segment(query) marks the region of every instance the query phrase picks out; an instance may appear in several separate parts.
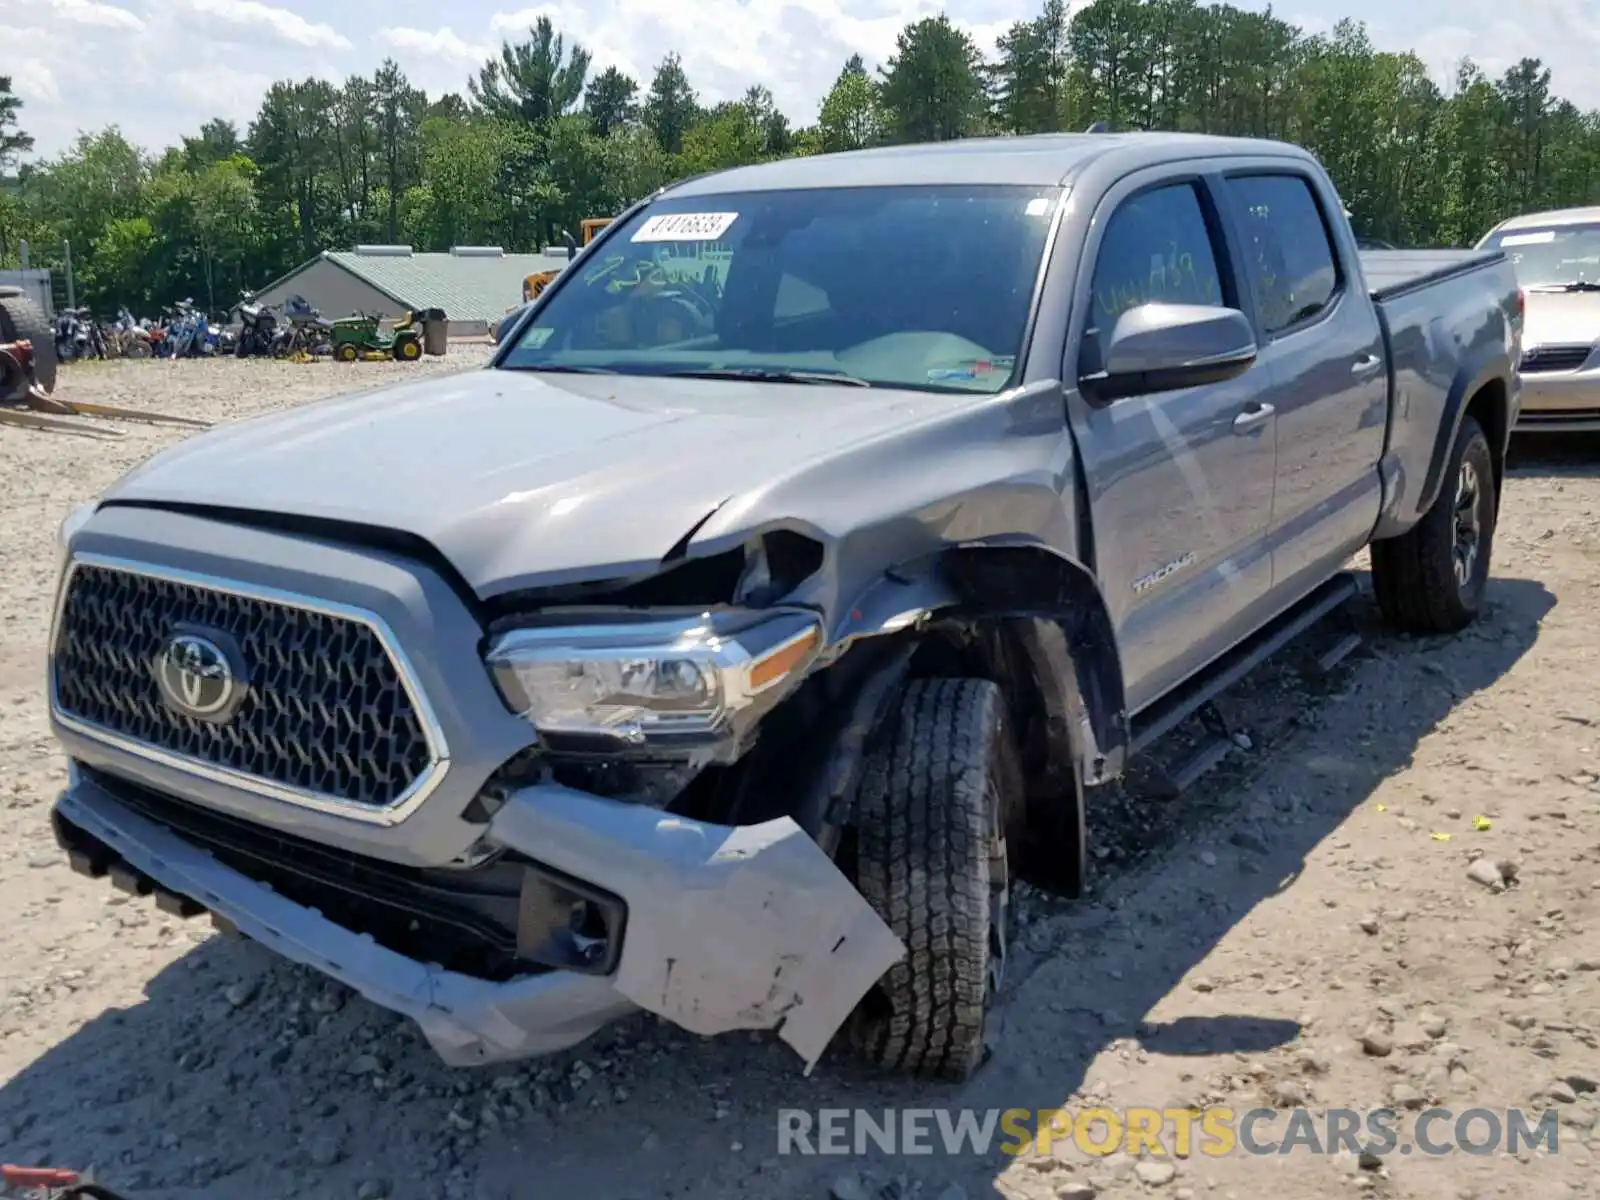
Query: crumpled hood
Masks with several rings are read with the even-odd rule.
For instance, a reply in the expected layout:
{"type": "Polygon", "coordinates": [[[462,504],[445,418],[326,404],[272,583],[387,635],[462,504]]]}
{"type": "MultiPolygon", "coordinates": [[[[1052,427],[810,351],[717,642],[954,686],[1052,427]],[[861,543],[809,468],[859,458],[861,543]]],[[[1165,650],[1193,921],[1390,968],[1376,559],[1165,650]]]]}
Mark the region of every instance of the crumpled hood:
{"type": "Polygon", "coordinates": [[[1524,347],[1531,348],[1539,346],[1593,344],[1600,340],[1600,293],[1551,293],[1528,291],[1525,295],[1524,347]]]}
{"type": "Polygon", "coordinates": [[[104,499],[217,507],[336,520],[414,533],[438,549],[483,597],[521,587],[648,573],[695,526],[730,498],[949,405],[951,397],[839,387],[637,377],[548,375],[490,369],[411,382],[231,425],[178,444],[123,478],[104,499]]]}

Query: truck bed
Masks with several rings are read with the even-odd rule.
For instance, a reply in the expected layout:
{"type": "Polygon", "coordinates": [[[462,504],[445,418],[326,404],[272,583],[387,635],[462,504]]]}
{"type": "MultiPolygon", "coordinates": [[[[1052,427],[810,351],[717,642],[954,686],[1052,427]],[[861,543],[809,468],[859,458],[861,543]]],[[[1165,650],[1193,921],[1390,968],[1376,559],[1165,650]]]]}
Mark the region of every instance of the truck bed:
{"type": "Polygon", "coordinates": [[[1429,501],[1440,479],[1458,412],[1483,365],[1504,359],[1508,349],[1509,328],[1517,319],[1519,286],[1510,262],[1501,250],[1364,251],[1360,257],[1384,337],[1389,370],[1389,433],[1384,468],[1393,489],[1405,488],[1410,509],[1405,520],[1379,526],[1377,537],[1402,531],[1429,501]]]}
{"type": "Polygon", "coordinates": [[[1379,301],[1396,298],[1410,291],[1477,268],[1500,256],[1502,252],[1497,250],[1418,249],[1414,250],[1365,250],[1360,252],[1360,260],[1372,297],[1379,301]]]}

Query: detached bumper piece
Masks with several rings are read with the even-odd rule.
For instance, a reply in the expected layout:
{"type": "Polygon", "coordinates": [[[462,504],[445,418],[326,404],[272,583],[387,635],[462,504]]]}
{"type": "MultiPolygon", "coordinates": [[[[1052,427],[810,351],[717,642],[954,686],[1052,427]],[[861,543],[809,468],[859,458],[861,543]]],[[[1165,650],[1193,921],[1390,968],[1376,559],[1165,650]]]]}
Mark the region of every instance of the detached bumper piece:
{"type": "Polygon", "coordinates": [[[642,1007],[700,1034],[775,1028],[811,1068],[861,998],[905,948],[812,840],[789,818],[743,828],[709,825],[547,784],[513,792],[488,831],[505,853],[481,869],[422,871],[357,858],[104,778],[77,766],[52,815],[57,835],[75,869],[156,901],[180,916],[208,910],[221,927],[239,931],[415,1020],[440,1056],[451,1065],[474,1065],[549,1053],[577,1044],[611,1021],[642,1007]]]}

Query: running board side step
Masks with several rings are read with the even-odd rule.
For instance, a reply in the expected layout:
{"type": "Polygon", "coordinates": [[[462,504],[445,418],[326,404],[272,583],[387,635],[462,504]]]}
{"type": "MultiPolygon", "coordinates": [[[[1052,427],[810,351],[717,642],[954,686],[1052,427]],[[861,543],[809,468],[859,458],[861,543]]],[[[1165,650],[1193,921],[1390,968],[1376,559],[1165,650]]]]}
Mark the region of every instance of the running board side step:
{"type": "MultiPolygon", "coordinates": [[[[1231,735],[1214,700],[1356,596],[1359,587],[1354,574],[1340,573],[1205,670],[1133,717],[1128,756],[1137,756],[1198,712],[1212,732],[1186,761],[1168,772],[1157,790],[1170,797],[1180,794],[1221,761],[1233,746],[1231,735]]],[[[1360,636],[1351,633],[1318,659],[1318,665],[1327,672],[1359,646],[1360,636]]]]}

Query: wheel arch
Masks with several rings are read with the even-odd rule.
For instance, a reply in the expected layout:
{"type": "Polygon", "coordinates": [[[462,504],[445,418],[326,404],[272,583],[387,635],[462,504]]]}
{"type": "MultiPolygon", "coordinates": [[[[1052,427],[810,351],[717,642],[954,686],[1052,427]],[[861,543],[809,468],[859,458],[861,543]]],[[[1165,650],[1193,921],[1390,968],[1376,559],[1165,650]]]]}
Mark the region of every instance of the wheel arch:
{"type": "Polygon", "coordinates": [[[1503,465],[1510,432],[1510,387],[1503,357],[1479,364],[1477,370],[1465,370],[1457,376],[1448,395],[1417,509],[1418,517],[1430,509],[1444,486],[1445,468],[1454,449],[1464,418],[1470,413],[1483,428],[1490,443],[1491,457],[1495,465],[1495,483],[1497,496],[1503,474],[1503,465]]]}
{"type": "Polygon", "coordinates": [[[972,676],[989,679],[1001,686],[1010,711],[1028,791],[1029,828],[1040,835],[1041,867],[1027,872],[1046,886],[1069,895],[1081,894],[1086,868],[1085,787],[1110,781],[1122,774],[1129,743],[1124,681],[1110,614],[1095,578],[1083,564],[1041,544],[953,546],[907,569],[887,574],[856,603],[840,632],[844,641],[885,633],[914,640],[904,677],[972,676]]]}

